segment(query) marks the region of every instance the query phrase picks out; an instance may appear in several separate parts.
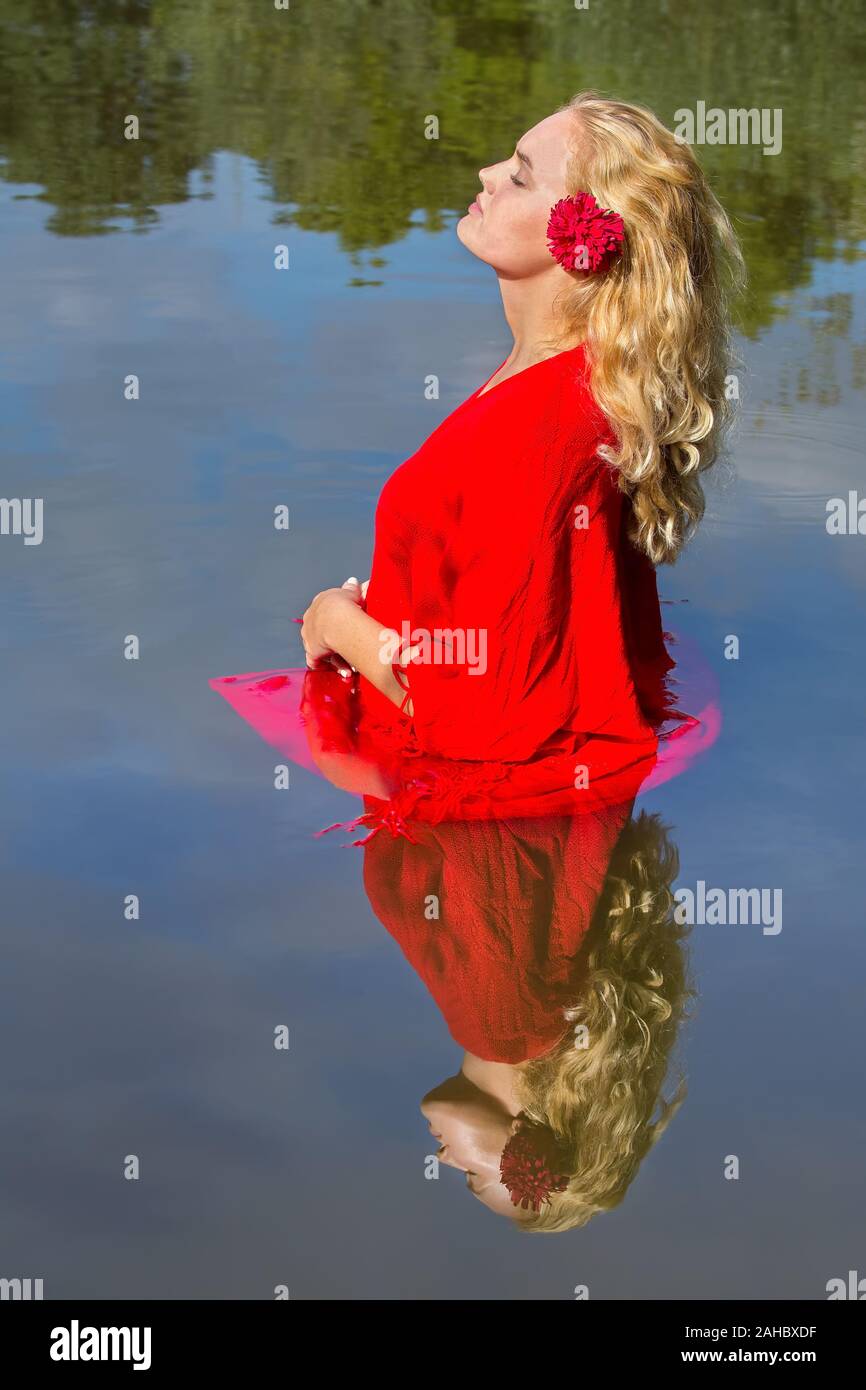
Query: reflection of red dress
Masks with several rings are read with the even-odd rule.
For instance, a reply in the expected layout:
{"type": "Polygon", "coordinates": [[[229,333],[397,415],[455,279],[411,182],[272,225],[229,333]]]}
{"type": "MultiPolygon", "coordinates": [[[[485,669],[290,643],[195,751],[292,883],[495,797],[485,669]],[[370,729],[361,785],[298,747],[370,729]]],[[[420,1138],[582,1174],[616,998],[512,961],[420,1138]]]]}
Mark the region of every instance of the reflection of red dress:
{"type": "Polygon", "coordinates": [[[673,663],[665,650],[654,569],[627,538],[628,504],[598,449],[611,441],[610,431],[589,390],[586,355],[580,346],[543,361],[464,401],[386,482],[377,507],[374,557],[365,608],[378,622],[422,646],[423,661],[407,667],[414,714],[411,720],[360,675],[350,691],[330,672],[312,673],[304,682],[302,709],[297,672],[275,672],[218,680],[212,684],[269,739],[295,757],[298,717],[304,721],[314,761],[329,777],[343,758],[342,785],[377,796],[397,828],[402,820],[573,813],[629,800],[657,763],[659,730],[671,713],[666,678],[673,663]]]}
{"type": "Polygon", "coordinates": [[[365,845],[364,882],[371,906],[434,998],[455,1041],[470,1053],[485,1060],[516,1064],[550,1051],[569,1028],[562,1010],[579,1001],[585,981],[585,955],[581,950],[605,881],[611,856],[629,807],[609,807],[592,814],[554,818],[491,820],[415,827],[416,840],[377,834],[365,845]]]}

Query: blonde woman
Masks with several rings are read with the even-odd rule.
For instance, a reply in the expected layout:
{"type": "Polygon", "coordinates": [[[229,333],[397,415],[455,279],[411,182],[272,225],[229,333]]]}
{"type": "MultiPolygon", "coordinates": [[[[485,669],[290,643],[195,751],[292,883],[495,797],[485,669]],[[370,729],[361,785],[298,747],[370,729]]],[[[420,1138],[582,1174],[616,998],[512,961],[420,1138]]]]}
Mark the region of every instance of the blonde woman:
{"type": "Polygon", "coordinates": [[[363,588],[354,580],[316,596],[305,613],[301,631],[308,667],[334,681],[340,672],[353,683],[353,730],[423,756],[504,766],[518,790],[522,769],[541,760],[550,770],[545,790],[574,796],[576,764],[605,776],[620,749],[622,767],[651,748],[658,723],[658,678],[665,670],[654,566],[674,561],[703,513],[701,475],[714,461],[727,420],[729,305],[742,268],[736,237],[691,150],[642,107],[584,92],[521,136],[509,156],[480,170],[480,191],[456,230],[465,247],[495,271],[514,344],[506,359],[387,480],[379,501],[371,578],[363,588]]]}
{"type": "MultiPolygon", "coordinates": [[[[524,133],[508,157],[480,170],[481,191],[456,228],[462,244],[495,271],[513,341],[512,353],[387,480],[378,501],[371,579],[318,593],[300,620],[307,668],[220,678],[213,687],[295,760],[337,772],[343,786],[378,799],[359,820],[400,833],[410,820],[583,812],[626,800],[671,750],[671,704],[655,567],[676,560],[704,509],[700,478],[716,457],[727,420],[726,381],[731,298],[742,276],[735,234],[692,153],[646,108],[583,93],[524,133]]],[[[698,719],[676,743],[677,771],[714,738],[720,721],[713,709],[713,727],[698,719]]]]}

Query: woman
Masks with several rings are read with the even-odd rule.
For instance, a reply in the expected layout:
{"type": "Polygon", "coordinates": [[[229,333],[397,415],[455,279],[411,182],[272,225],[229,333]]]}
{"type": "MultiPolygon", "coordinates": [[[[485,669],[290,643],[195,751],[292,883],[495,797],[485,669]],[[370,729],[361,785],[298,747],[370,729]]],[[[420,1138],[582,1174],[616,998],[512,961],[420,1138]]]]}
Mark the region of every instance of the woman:
{"type": "Polygon", "coordinates": [[[664,654],[653,566],[674,561],[703,512],[700,474],[714,462],[727,418],[728,304],[742,268],[736,238],[691,151],[644,108],[583,93],[525,133],[510,158],[480,171],[481,191],[457,227],[464,246],[495,269],[514,343],[508,358],[388,480],[379,500],[371,579],[318,593],[304,615],[301,633],[309,668],[356,672],[355,726],[426,757],[517,765],[558,759],[560,781],[571,763],[595,776],[594,750],[650,748],[665,708],[658,703],[659,679],[670,666],[664,654]]]}
{"type": "Polygon", "coordinates": [[[564,1230],[617,1203],[672,1112],[659,1096],[685,996],[680,940],[670,923],[672,859],[650,825],[651,854],[626,833],[617,854],[626,866],[605,885],[594,945],[588,937],[583,982],[576,981],[577,948],[619,827],[646,779],[681,771],[718,731],[714,701],[705,695],[697,722],[672,709],[654,566],[674,561],[703,512],[699,475],[714,462],[727,417],[728,305],[741,265],[735,236],[690,150],[643,109],[584,93],[524,135],[511,158],[481,171],[482,191],[457,229],[465,246],[495,269],[515,346],[505,361],[388,480],[379,499],[371,578],[317,594],[301,621],[308,669],[223,678],[212,685],[276,748],[365,798],[366,883],[375,909],[433,989],[468,1056],[458,1077],[425,1098],[424,1113],[481,1200],[537,1229],[564,1230]],[[430,871],[450,885],[443,918],[423,915],[430,871]],[[588,1039],[576,1048],[565,1020],[588,1039]]]}

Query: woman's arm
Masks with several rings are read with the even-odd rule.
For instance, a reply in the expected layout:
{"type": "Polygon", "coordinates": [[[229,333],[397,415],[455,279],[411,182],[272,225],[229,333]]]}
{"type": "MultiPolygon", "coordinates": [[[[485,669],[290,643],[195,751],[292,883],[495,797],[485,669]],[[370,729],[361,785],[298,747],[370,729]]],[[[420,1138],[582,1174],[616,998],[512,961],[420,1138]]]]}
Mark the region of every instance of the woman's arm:
{"type": "MultiPolygon", "coordinates": [[[[313,669],[327,662],[336,654],[358,671],[399,708],[406,698],[406,690],[397,679],[392,668],[393,634],[360,607],[361,586],[355,584],[323,591],[315,597],[305,613],[301,634],[307,657],[307,665],[313,669]]],[[[404,668],[413,655],[411,649],[399,657],[400,665],[404,668]]],[[[407,714],[412,715],[412,705],[409,699],[404,707],[407,714]]]]}

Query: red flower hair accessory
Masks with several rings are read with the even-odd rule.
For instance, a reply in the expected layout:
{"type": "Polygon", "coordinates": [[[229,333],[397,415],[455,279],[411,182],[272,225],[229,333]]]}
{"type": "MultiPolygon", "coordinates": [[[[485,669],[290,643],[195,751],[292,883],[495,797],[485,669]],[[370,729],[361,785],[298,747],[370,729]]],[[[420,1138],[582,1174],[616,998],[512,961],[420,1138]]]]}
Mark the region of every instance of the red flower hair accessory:
{"type": "Polygon", "coordinates": [[[562,1144],[548,1127],[532,1122],[522,1110],[516,1119],[514,1132],[503,1150],[500,1163],[500,1180],[509,1191],[513,1205],[538,1212],[544,1202],[549,1200],[551,1194],[566,1190],[569,1180],[567,1154],[562,1144]]]}
{"type": "Polygon", "coordinates": [[[580,191],[574,195],[559,200],[551,210],[547,231],[548,247],[553,258],[568,271],[581,270],[592,272],[607,268],[611,261],[622,252],[624,237],[624,225],[620,214],[601,208],[591,193],[580,191]]]}

